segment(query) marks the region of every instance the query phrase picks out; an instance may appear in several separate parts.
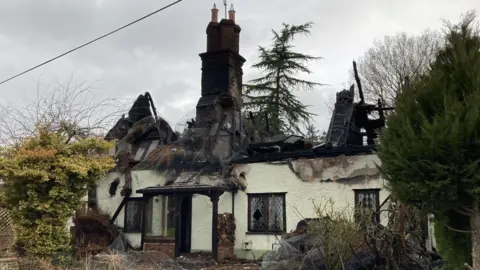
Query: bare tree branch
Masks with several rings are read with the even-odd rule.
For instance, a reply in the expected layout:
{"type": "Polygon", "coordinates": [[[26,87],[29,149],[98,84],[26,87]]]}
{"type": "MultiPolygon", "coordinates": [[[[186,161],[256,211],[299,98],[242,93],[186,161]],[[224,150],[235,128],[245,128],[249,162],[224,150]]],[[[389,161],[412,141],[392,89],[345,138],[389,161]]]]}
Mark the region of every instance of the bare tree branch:
{"type": "Polygon", "coordinates": [[[62,84],[57,80],[47,86],[43,86],[38,79],[36,95],[32,100],[27,98],[22,105],[14,104],[10,102],[6,102],[0,103],[0,143],[5,145],[15,143],[24,138],[29,136],[33,136],[36,126],[40,124],[45,125],[49,125],[53,129],[62,129],[67,132],[69,137],[78,136],[102,136],[117,120],[126,107],[126,100],[116,99],[99,99],[98,95],[95,95],[94,87],[97,81],[75,83],[74,80],[75,73],[73,72],[67,82],[62,84]]]}
{"type": "MultiPolygon", "coordinates": [[[[419,35],[408,35],[405,33],[399,33],[394,36],[385,36],[383,40],[376,40],[371,48],[358,60],[358,69],[363,84],[366,97],[369,101],[376,101],[379,97],[384,105],[393,106],[398,92],[401,91],[405,84],[405,78],[414,79],[429,69],[429,65],[433,59],[440,46],[440,37],[439,32],[427,30],[419,35]]],[[[352,77],[354,72],[350,72],[352,77]]]]}

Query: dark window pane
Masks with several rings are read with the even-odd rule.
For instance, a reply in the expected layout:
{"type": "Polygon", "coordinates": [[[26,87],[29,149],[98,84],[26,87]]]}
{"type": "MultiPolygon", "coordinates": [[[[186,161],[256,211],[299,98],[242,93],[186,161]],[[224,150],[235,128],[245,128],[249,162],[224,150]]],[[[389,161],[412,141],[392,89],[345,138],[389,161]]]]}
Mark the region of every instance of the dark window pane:
{"type": "Polygon", "coordinates": [[[282,231],[284,230],[283,226],[284,222],[283,223],[284,211],[283,207],[284,203],[284,197],[282,196],[278,196],[274,195],[269,197],[269,230],[274,231],[282,231]]]}
{"type": "Polygon", "coordinates": [[[167,199],[168,204],[167,215],[167,236],[172,237],[176,236],[175,235],[175,215],[176,211],[175,202],[175,197],[173,196],[168,196],[167,199]]]}
{"type": "Polygon", "coordinates": [[[249,208],[250,215],[249,220],[249,229],[253,231],[258,231],[265,232],[270,231],[272,232],[285,231],[284,220],[285,212],[285,194],[248,194],[250,203],[249,208]]]}
{"type": "Polygon", "coordinates": [[[377,194],[374,192],[360,192],[358,195],[358,205],[363,208],[365,208],[371,210],[376,210],[376,208],[377,194]]]}
{"type": "Polygon", "coordinates": [[[251,216],[251,223],[250,225],[252,230],[264,230],[266,229],[265,220],[265,215],[264,211],[265,207],[265,201],[263,197],[252,197],[251,200],[251,206],[250,204],[251,212],[250,210],[251,216]]]}
{"type": "Polygon", "coordinates": [[[379,221],[379,216],[377,212],[379,207],[379,190],[373,189],[375,190],[355,190],[355,195],[356,219],[360,222],[364,222],[365,215],[372,215],[373,221],[379,221]]]}
{"type": "Polygon", "coordinates": [[[154,208],[154,202],[155,198],[153,197],[151,198],[150,198],[148,202],[146,212],[147,210],[147,218],[145,226],[146,228],[146,233],[148,234],[152,234],[153,228],[152,226],[154,213],[153,214],[154,208]]]}
{"type": "Polygon", "coordinates": [[[125,222],[124,226],[126,230],[135,231],[140,231],[142,227],[143,215],[143,203],[142,201],[138,201],[130,200],[131,201],[127,201],[125,212],[126,216],[125,218],[125,222]]]}

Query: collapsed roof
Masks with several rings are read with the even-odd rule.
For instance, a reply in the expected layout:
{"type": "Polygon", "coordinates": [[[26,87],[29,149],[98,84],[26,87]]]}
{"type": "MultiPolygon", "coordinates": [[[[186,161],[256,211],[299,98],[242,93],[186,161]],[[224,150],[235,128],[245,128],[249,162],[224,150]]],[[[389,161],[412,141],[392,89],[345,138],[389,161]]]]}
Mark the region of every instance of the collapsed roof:
{"type": "MultiPolygon", "coordinates": [[[[108,133],[105,139],[110,140],[118,140],[117,146],[116,157],[119,161],[119,167],[123,168],[132,163],[140,170],[177,168],[178,171],[209,171],[206,167],[211,166],[215,172],[230,164],[280,160],[290,158],[332,156],[372,152],[375,147],[367,137],[368,145],[364,145],[363,138],[384,125],[384,118],[371,120],[367,115],[373,111],[387,109],[380,106],[373,106],[362,101],[354,103],[354,85],[348,90],[343,90],[337,93],[337,98],[325,142],[321,145],[313,146],[308,140],[298,135],[285,135],[268,132],[268,127],[259,127],[255,125],[255,119],[242,117],[242,130],[236,135],[242,138],[242,143],[236,146],[234,154],[225,159],[221,159],[205,151],[204,144],[213,142],[205,140],[205,132],[199,132],[194,119],[187,122],[187,127],[182,134],[176,134],[166,120],[153,114],[154,106],[149,92],[139,96],[128,113],[128,117],[123,116],[108,133]],[[367,129],[366,133],[360,130],[367,129]]],[[[211,127],[207,134],[214,134],[221,130],[228,131],[228,127],[218,126],[211,127]]]]}
{"type": "Polygon", "coordinates": [[[220,172],[225,180],[229,177],[233,164],[241,163],[273,161],[291,158],[345,155],[370,152],[373,150],[376,131],[385,125],[381,103],[377,106],[365,103],[355,64],[354,68],[361,101],[354,103],[354,87],[337,93],[337,99],[325,143],[314,147],[311,142],[298,135],[275,134],[269,128],[269,119],[257,121],[251,112],[246,117],[242,110],[242,66],[246,60],[239,54],[240,27],[236,24],[233,16],[218,22],[212,9],[212,20],[207,27],[207,51],[200,55],[202,62],[201,95],[196,107],[196,118],[187,122],[188,128],[181,134],[176,134],[166,120],[158,116],[152,98],[148,92],[139,96],[128,113],[128,117],[123,116],[108,133],[104,139],[118,141],[116,149],[117,170],[124,172],[128,169],[148,170],[152,169],[163,170],[178,178],[184,172],[220,172]],[[370,120],[369,115],[374,111],[380,113],[380,119],[370,120]],[[363,139],[366,135],[368,146],[363,146],[363,139]]]}

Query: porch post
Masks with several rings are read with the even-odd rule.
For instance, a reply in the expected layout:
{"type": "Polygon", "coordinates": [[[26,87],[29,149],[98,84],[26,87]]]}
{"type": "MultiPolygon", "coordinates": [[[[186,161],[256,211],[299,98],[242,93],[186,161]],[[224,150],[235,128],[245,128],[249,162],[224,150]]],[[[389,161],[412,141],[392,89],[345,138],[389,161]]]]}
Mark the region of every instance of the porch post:
{"type": "Polygon", "coordinates": [[[142,201],[143,203],[143,211],[142,215],[143,215],[142,219],[143,219],[141,224],[142,229],[141,230],[141,240],[140,247],[143,252],[144,248],[144,244],[146,231],[146,225],[148,218],[148,212],[147,210],[148,206],[148,202],[151,197],[152,196],[145,196],[145,194],[142,195],[143,199],[142,201]]]}
{"type": "Polygon", "coordinates": [[[179,257],[181,254],[181,242],[182,244],[181,235],[181,206],[182,196],[177,194],[174,195],[175,205],[175,257],[179,257]]]}
{"type": "Polygon", "coordinates": [[[212,212],[212,251],[213,259],[218,262],[218,209],[219,193],[217,192],[213,192],[210,197],[210,199],[212,202],[213,209],[212,212]]]}

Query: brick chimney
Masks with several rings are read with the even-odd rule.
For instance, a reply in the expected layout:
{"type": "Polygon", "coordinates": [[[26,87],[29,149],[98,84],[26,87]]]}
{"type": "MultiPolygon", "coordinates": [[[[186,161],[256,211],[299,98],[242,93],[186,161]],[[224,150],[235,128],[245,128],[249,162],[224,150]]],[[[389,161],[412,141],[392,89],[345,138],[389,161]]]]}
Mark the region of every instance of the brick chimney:
{"type": "Polygon", "coordinates": [[[232,5],[228,13],[228,18],[222,20],[218,23],[218,9],[214,6],[211,12],[211,20],[206,29],[207,39],[206,53],[200,54],[202,62],[201,97],[197,103],[196,112],[196,128],[205,130],[204,135],[208,131],[209,150],[217,156],[229,156],[236,146],[240,144],[240,131],[242,84],[242,77],[243,73],[242,68],[245,60],[239,53],[239,37],[241,29],[235,22],[235,12],[232,5]]]}

